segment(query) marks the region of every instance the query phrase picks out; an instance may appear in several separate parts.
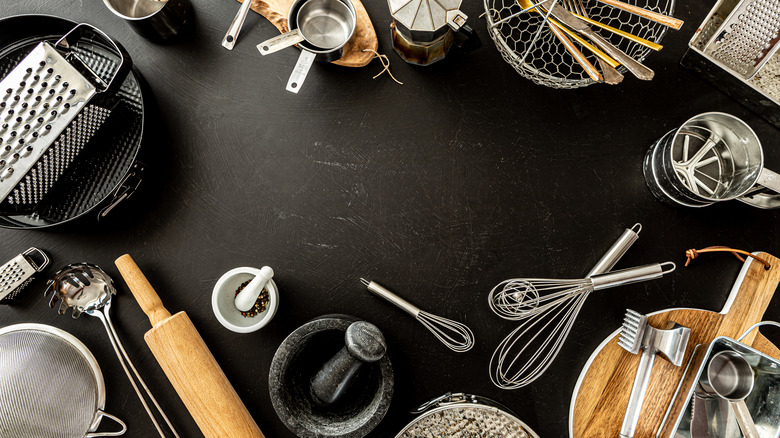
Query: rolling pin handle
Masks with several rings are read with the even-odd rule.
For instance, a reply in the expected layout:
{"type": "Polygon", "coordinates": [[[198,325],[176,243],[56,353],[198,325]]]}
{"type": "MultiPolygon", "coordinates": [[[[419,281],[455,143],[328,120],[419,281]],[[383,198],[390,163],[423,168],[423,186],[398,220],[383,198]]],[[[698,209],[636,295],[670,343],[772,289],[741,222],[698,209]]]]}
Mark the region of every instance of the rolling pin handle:
{"type": "Polygon", "coordinates": [[[164,306],[160,298],[143,273],[139,268],[130,255],[126,254],[116,259],[115,263],[121,275],[124,279],[133,295],[143,311],[149,318],[152,328],[163,322],[171,317],[170,313],[164,306]]]}

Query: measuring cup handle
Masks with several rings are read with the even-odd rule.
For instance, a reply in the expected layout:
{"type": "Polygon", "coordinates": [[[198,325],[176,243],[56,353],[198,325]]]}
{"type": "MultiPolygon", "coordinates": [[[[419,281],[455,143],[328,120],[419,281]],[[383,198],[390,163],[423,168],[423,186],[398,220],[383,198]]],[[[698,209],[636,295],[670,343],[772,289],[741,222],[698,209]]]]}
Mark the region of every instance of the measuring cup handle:
{"type": "Polygon", "coordinates": [[[753,189],[747,194],[737,199],[740,201],[753,206],[764,209],[769,209],[780,208],[780,174],[768,169],[764,168],[760,174],[753,189]]]}
{"type": "Polygon", "coordinates": [[[286,90],[294,93],[298,93],[316,57],[316,54],[307,50],[302,50],[297,62],[287,84],[286,90]]]}
{"type": "Polygon", "coordinates": [[[474,30],[468,25],[464,25],[460,27],[458,33],[462,36],[457,43],[460,48],[465,51],[469,51],[474,50],[480,48],[482,44],[481,40],[474,30]]]}
{"type": "Polygon", "coordinates": [[[257,48],[263,56],[270,54],[304,41],[304,38],[296,28],[295,30],[290,31],[264,41],[257,45],[257,48]]]}
{"type": "Polygon", "coordinates": [[[745,438],[761,438],[746,404],[744,400],[740,400],[738,401],[729,401],[730,405],[737,419],[741,431],[745,438]]]}

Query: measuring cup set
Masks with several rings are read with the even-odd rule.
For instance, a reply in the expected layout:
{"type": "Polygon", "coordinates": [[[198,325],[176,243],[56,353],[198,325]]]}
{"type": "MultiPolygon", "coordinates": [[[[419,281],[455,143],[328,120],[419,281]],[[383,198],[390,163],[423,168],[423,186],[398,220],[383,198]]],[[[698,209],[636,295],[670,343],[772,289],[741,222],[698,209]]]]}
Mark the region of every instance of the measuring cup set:
{"type": "Polygon", "coordinates": [[[736,351],[724,350],[713,355],[700,378],[698,386],[695,391],[693,416],[691,430],[691,438],[701,438],[710,436],[709,417],[704,400],[709,399],[717,399],[721,405],[728,405],[735,416],[742,434],[746,438],[761,438],[745,401],[753,390],[755,379],[755,373],[747,359],[736,351]]]}
{"type": "Polygon", "coordinates": [[[315,59],[321,62],[332,62],[342,57],[344,45],[349,41],[353,34],[356,26],[356,13],[353,4],[348,0],[297,0],[292,3],[288,17],[288,23],[290,31],[260,43],[257,47],[262,55],[267,55],[296,44],[301,48],[301,53],[287,84],[286,90],[296,93],[300,90],[309,70],[315,59]]]}

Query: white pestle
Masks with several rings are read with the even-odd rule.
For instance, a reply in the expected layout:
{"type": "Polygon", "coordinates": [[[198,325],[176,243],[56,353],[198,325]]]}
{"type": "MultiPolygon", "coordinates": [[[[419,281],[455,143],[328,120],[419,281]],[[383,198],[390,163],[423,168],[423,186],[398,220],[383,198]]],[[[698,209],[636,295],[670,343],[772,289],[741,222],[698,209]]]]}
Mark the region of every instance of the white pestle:
{"type": "Polygon", "coordinates": [[[235,298],[235,305],[238,310],[244,312],[248,311],[252,308],[263,289],[274,274],[273,269],[268,266],[264,266],[260,270],[259,274],[248,284],[241,291],[235,298]]]}

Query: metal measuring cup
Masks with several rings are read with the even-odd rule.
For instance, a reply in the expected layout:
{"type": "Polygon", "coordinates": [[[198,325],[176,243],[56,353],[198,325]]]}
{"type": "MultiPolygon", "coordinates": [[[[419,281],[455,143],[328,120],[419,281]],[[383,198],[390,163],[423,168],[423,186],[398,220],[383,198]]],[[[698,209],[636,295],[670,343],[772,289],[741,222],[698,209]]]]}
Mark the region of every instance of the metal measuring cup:
{"type": "Polygon", "coordinates": [[[764,158],[761,144],[755,133],[744,121],[725,113],[712,112],[698,115],[688,120],[679,128],[668,133],[651,146],[644,160],[643,169],[646,182],[652,193],[660,200],[674,204],[692,207],[703,207],[717,202],[735,199],[753,206],[767,209],[780,207],[780,175],[764,167],[764,158]]]}
{"type": "Polygon", "coordinates": [[[356,25],[356,14],[353,4],[348,0],[297,0],[292,3],[288,17],[289,32],[260,43],[257,47],[261,54],[266,55],[296,44],[302,49],[301,53],[287,84],[286,90],[296,93],[300,90],[309,70],[315,59],[322,62],[331,62],[341,58],[343,54],[343,47],[351,38],[354,33],[356,25]]]}
{"type": "Polygon", "coordinates": [[[191,21],[192,7],[189,0],[102,0],[110,11],[127,22],[137,33],[146,38],[155,41],[167,41],[176,37],[185,31],[191,21]]]}
{"type": "Polygon", "coordinates": [[[755,373],[747,360],[736,351],[726,350],[716,354],[711,357],[705,373],[699,382],[700,388],[706,396],[715,397],[728,402],[737,419],[740,428],[745,438],[760,438],[752,417],[744,400],[752,392],[755,380],[755,373]]]}

